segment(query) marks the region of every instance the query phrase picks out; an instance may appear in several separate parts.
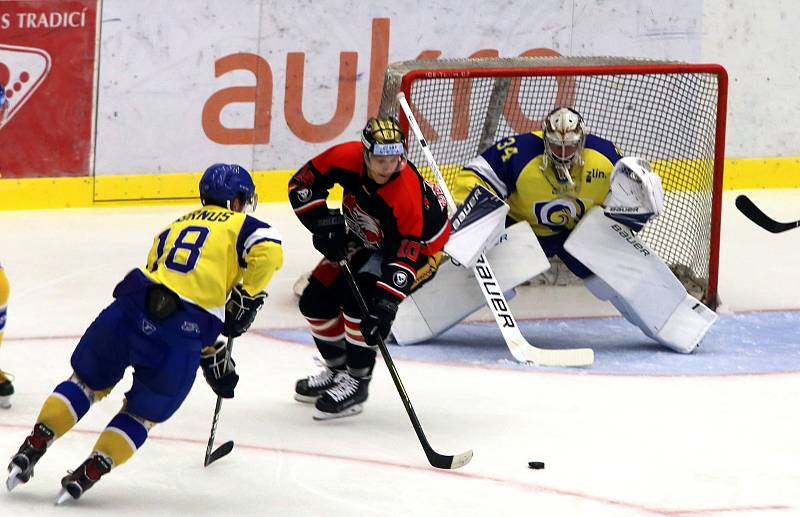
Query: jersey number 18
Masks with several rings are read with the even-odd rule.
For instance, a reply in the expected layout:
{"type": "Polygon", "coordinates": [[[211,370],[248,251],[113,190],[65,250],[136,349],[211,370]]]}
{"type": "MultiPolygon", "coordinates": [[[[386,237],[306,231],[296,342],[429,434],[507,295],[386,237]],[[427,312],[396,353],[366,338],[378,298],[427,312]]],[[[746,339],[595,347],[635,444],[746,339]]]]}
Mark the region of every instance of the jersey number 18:
{"type": "MultiPolygon", "coordinates": [[[[181,230],[168,253],[163,263],[166,268],[181,273],[188,273],[194,269],[200,256],[201,250],[207,239],[210,230],[206,227],[196,226],[188,226],[181,230]],[[184,250],[189,254],[183,253],[176,258],[176,256],[179,250],[184,250]],[[194,239],[187,239],[189,235],[194,235],[194,239]]],[[[158,268],[159,263],[164,253],[164,249],[171,229],[167,229],[158,236],[158,241],[157,256],[149,270],[154,273],[158,268]]]]}

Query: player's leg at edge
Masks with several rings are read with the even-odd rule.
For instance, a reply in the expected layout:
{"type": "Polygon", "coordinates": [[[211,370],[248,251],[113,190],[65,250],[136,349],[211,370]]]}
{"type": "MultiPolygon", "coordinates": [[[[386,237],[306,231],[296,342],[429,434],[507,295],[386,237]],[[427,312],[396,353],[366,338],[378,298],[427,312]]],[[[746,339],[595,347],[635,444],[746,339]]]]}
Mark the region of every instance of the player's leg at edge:
{"type": "Polygon", "coordinates": [[[70,378],[58,385],[43,405],[36,422],[29,436],[27,436],[10,462],[8,466],[9,475],[6,481],[6,487],[9,492],[21,484],[27,483],[33,476],[35,466],[55,440],[67,432],[86,414],[93,403],[103,398],[110,392],[111,388],[100,390],[93,390],[80,380],[75,373],[70,378]]]}
{"type": "MultiPolygon", "coordinates": [[[[1,264],[0,267],[0,345],[2,345],[4,330],[6,322],[7,304],[9,293],[9,282],[1,264]]],[[[10,398],[14,393],[14,389],[12,381],[14,377],[0,369],[0,408],[8,410],[11,406],[10,398]]]]}

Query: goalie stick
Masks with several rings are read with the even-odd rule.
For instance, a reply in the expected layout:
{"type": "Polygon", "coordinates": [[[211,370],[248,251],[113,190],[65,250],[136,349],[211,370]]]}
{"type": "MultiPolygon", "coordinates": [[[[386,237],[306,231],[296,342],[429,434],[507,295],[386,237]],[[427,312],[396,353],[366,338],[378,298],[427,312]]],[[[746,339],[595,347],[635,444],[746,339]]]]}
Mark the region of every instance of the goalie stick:
{"type": "MultiPolygon", "coordinates": [[[[430,464],[434,467],[442,469],[457,469],[467,464],[472,458],[474,451],[470,450],[453,456],[440,454],[431,447],[424,433],[415,411],[406,392],[390,354],[382,337],[378,335],[378,347],[405,408],[420,443],[430,464]]],[[[356,300],[363,318],[369,317],[369,310],[357,284],[353,274],[346,259],[339,262],[345,277],[356,300]]]]}
{"type": "MultiPolygon", "coordinates": [[[[516,360],[542,366],[590,366],[594,360],[593,350],[588,348],[548,350],[536,347],[529,343],[521,333],[493,271],[484,254],[481,254],[473,271],[482,293],[493,314],[507,347],[516,360]]],[[[456,208],[454,201],[403,92],[399,92],[397,99],[432,171],[447,200],[449,210],[452,214],[456,208]]]]}
{"type": "MultiPolygon", "coordinates": [[[[235,443],[231,440],[224,443],[216,449],[213,449],[218,421],[221,410],[222,396],[217,396],[210,434],[205,455],[204,464],[205,467],[225,456],[231,452],[235,443]]],[[[226,366],[230,359],[233,342],[233,338],[229,337],[227,341],[227,346],[225,362],[226,366]]]]}
{"type": "Polygon", "coordinates": [[[762,228],[772,233],[780,233],[795,228],[800,227],[800,220],[796,221],[783,223],[775,220],[768,216],[760,209],[745,195],[738,195],[734,203],[741,213],[753,222],[762,228]]]}

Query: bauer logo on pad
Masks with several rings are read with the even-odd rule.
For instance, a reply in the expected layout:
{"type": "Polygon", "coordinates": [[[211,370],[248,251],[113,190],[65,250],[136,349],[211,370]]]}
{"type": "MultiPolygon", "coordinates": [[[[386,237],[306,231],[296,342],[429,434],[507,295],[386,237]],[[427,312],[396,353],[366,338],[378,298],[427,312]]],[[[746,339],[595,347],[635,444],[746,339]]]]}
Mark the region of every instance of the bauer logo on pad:
{"type": "Polygon", "coordinates": [[[46,51],[37,48],[0,44],[0,84],[4,87],[8,104],[8,109],[4,120],[0,120],[0,129],[9,122],[29,99],[35,91],[44,81],[51,69],[51,57],[46,51]]]}
{"type": "Polygon", "coordinates": [[[486,188],[476,185],[467,197],[464,202],[452,216],[451,223],[453,230],[449,241],[445,246],[445,251],[452,258],[466,267],[474,266],[480,254],[498,243],[504,231],[505,218],[509,210],[508,205],[486,188]]]}

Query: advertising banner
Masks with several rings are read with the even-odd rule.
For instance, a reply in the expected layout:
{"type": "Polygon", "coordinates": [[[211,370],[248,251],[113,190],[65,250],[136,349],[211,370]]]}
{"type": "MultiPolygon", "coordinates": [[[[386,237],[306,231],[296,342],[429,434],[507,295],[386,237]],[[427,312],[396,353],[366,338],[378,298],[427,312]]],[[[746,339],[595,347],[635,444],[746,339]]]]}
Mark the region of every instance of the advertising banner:
{"type": "Polygon", "coordinates": [[[700,56],[702,31],[702,3],[687,0],[642,4],[641,0],[573,0],[527,0],[497,7],[482,0],[464,0],[456,6],[419,0],[374,3],[352,0],[310,3],[267,0],[172,0],[104,0],[103,9],[96,172],[97,176],[200,171],[213,162],[234,161],[254,170],[293,170],[332,144],[357,138],[368,116],[377,113],[386,63],[415,59],[535,55],[620,56],[693,61],[700,56]]]}
{"type": "Polygon", "coordinates": [[[4,178],[86,176],[90,174],[93,114],[97,0],[49,0],[45,1],[0,1],[0,84],[4,86],[9,105],[5,118],[0,123],[0,174],[4,178]]]}

